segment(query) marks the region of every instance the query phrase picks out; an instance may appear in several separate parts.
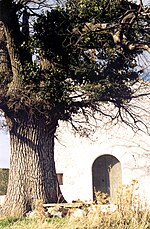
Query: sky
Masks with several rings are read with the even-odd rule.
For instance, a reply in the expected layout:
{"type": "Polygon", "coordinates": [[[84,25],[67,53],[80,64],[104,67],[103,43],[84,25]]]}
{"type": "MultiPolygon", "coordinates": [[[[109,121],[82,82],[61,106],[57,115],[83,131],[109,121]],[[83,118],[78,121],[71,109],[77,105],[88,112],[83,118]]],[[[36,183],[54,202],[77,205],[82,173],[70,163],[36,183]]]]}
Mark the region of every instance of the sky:
{"type": "Polygon", "coordinates": [[[9,168],[9,158],[10,152],[9,141],[9,137],[8,133],[5,132],[7,131],[0,130],[0,168],[9,168]]]}
{"type": "MultiPolygon", "coordinates": [[[[9,163],[10,151],[9,136],[7,132],[3,130],[0,130],[0,168],[9,168],[9,163]]],[[[150,5],[150,0],[144,0],[143,3],[146,4],[150,5]]]]}

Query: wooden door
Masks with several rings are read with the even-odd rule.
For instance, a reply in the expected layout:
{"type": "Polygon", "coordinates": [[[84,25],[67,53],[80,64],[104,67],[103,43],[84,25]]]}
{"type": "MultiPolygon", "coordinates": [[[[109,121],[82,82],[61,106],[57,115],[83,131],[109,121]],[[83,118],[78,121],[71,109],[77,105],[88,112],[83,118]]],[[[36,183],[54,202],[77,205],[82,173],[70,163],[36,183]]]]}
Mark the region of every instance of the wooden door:
{"type": "Polygon", "coordinates": [[[113,157],[115,156],[108,155],[104,155],[99,157],[94,161],[92,168],[93,187],[93,196],[95,200],[95,195],[94,193],[99,191],[105,193],[107,193],[111,198],[115,200],[117,195],[117,191],[121,183],[121,165],[117,158],[113,157]]]}

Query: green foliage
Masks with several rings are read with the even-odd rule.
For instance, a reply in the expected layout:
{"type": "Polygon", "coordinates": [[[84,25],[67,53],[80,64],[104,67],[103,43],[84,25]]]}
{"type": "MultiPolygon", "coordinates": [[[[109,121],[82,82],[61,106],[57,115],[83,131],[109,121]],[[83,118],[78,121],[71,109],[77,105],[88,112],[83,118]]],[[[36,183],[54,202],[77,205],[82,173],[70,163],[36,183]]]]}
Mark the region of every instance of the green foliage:
{"type": "Polygon", "coordinates": [[[92,1],[90,0],[76,0],[74,1],[68,0],[66,6],[67,4],[67,9],[72,17],[74,17],[75,20],[79,20],[79,22],[80,24],[80,21],[85,22],[95,19],[97,23],[98,22],[109,22],[114,20],[118,20],[116,19],[122,16],[122,15],[125,11],[130,9],[131,4],[126,0],[116,0],[112,2],[109,0],[105,0],[101,1],[97,0],[92,1]]]}
{"type": "Polygon", "coordinates": [[[22,36],[17,44],[20,67],[20,75],[22,88],[21,99],[23,102],[23,94],[30,98],[30,107],[35,106],[39,107],[43,105],[43,110],[55,109],[59,112],[60,116],[66,119],[70,117],[71,113],[76,113],[79,108],[93,107],[97,109],[100,101],[111,102],[115,104],[115,106],[120,107],[126,102],[130,101],[132,97],[132,93],[131,85],[138,79],[138,75],[136,59],[137,55],[143,51],[129,48],[129,45],[139,44],[142,41],[146,42],[148,38],[147,32],[141,27],[144,19],[144,25],[147,29],[148,20],[139,15],[142,8],[138,5],[132,2],[125,0],[115,0],[112,2],[109,0],[100,1],[96,0],[93,1],[89,0],[68,0],[62,5],[58,3],[56,7],[52,8],[38,16],[34,23],[32,37],[27,39],[22,36]],[[34,55],[34,61],[31,59],[34,55]]]}
{"type": "Polygon", "coordinates": [[[44,58],[49,61],[50,65],[46,70],[42,70],[41,74],[44,74],[45,79],[39,95],[43,99],[51,99],[57,104],[63,104],[65,107],[72,103],[72,95],[78,91],[85,94],[87,99],[86,101],[82,100],[81,106],[85,106],[89,103],[99,101],[109,101],[113,102],[119,107],[125,100],[129,100],[132,93],[129,84],[129,80],[135,80],[138,76],[136,72],[134,72],[134,59],[137,54],[125,49],[122,53],[116,51],[116,45],[113,40],[111,33],[111,30],[98,30],[98,32],[85,28],[86,23],[93,23],[88,26],[92,26],[98,23],[115,23],[129,8],[133,7],[136,9],[135,4],[128,3],[127,1],[115,1],[111,4],[107,1],[87,1],[67,1],[66,8],[61,8],[59,7],[48,12],[48,11],[38,19],[34,26],[35,33],[34,35],[35,45],[42,51],[38,58],[44,58]],[[95,50],[96,54],[95,60],[91,55],[92,50],[95,50]]]}

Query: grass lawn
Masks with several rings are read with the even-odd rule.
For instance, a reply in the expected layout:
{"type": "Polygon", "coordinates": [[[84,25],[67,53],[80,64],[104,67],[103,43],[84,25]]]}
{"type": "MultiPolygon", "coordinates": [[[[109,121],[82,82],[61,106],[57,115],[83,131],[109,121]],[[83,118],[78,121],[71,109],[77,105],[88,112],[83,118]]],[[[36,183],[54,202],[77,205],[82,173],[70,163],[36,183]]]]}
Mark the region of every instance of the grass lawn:
{"type": "Polygon", "coordinates": [[[64,218],[58,219],[60,218],[48,219],[47,219],[43,222],[42,222],[38,220],[26,218],[22,219],[10,218],[6,218],[4,219],[0,219],[0,229],[19,229],[54,229],[61,228],[63,229],[68,228],[68,220],[64,218]]]}
{"type": "Polygon", "coordinates": [[[140,218],[137,218],[137,216],[133,217],[134,216],[130,217],[127,213],[126,217],[121,215],[116,212],[117,213],[107,214],[100,214],[96,213],[90,216],[86,216],[78,218],[67,217],[65,218],[45,218],[44,220],[25,218],[21,219],[11,218],[6,218],[0,219],[0,229],[150,229],[150,219],[149,215],[145,214],[140,218]]]}

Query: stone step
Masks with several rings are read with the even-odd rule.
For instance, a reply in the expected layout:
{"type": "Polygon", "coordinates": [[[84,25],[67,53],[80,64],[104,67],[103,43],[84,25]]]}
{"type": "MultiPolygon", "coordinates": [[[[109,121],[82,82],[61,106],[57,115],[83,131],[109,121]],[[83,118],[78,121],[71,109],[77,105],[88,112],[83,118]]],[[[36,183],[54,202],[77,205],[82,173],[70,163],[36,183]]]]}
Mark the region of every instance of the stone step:
{"type": "Polygon", "coordinates": [[[53,207],[57,207],[72,208],[79,208],[85,205],[84,203],[51,203],[47,204],[43,204],[44,209],[45,208],[53,207]]]}

